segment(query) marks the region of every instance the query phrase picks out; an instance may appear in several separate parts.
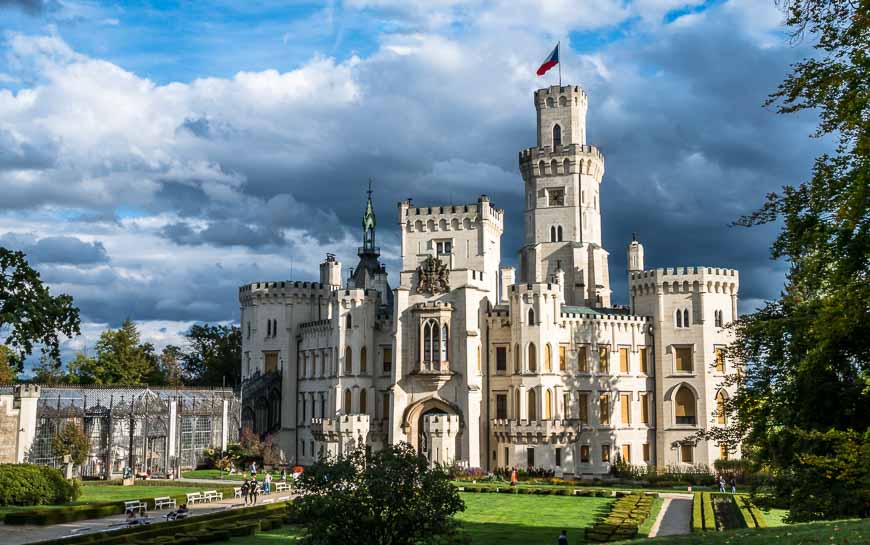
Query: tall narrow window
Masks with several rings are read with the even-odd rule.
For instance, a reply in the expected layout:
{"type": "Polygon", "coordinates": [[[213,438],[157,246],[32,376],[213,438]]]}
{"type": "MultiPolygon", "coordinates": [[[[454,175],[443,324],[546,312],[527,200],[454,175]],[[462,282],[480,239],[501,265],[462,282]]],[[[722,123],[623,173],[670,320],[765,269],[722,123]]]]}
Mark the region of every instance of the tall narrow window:
{"type": "Polygon", "coordinates": [[[496,394],[496,418],[505,420],[508,418],[507,413],[507,394],[496,394]]]}
{"type": "Polygon", "coordinates": [[[507,362],[507,347],[501,346],[496,347],[496,372],[506,372],[507,362]]]}
{"type": "Polygon", "coordinates": [[[621,457],[623,462],[627,463],[631,463],[631,445],[621,445],[621,457]]]}
{"type": "Polygon", "coordinates": [[[590,463],[590,449],[589,445],[581,445],[580,450],[580,459],[581,463],[590,463]]]}
{"type": "Polygon", "coordinates": [[[625,374],[629,373],[629,347],[619,347],[620,367],[620,372],[625,374]]]}
{"type": "Polygon", "coordinates": [[[567,347],[563,345],[559,345],[559,371],[566,371],[567,367],[567,347]]]}
{"type": "Polygon", "coordinates": [[[267,337],[271,337],[271,328],[272,322],[271,320],[267,320],[267,337]]]}
{"type": "Polygon", "coordinates": [[[346,325],[345,323],[346,329],[350,330],[352,327],[352,318],[350,314],[349,312],[346,316],[346,325]]]}
{"type": "Polygon", "coordinates": [[[517,374],[521,373],[521,357],[520,348],[517,343],[514,348],[515,369],[515,373],[517,374]]]}
{"type": "Polygon", "coordinates": [[[536,372],[537,370],[536,348],[534,343],[529,343],[528,350],[528,367],[531,372],[536,372]]]}
{"type": "Polygon", "coordinates": [[[545,372],[552,372],[552,365],[551,360],[552,356],[551,351],[551,346],[548,342],[546,345],[545,343],[544,362],[544,368],[545,372]]]}
{"type": "Polygon", "coordinates": [[[599,395],[599,420],[601,425],[610,425],[610,408],[609,397],[607,393],[599,395]]]}
{"type": "Polygon", "coordinates": [[[391,373],[392,365],[392,348],[386,346],[383,350],[382,368],[385,375],[391,373]]]}
{"type": "Polygon", "coordinates": [[[695,398],[691,390],[685,387],[681,387],[677,392],[675,396],[675,416],[676,424],[691,425],[696,425],[696,417],[695,398]]]}
{"type": "Polygon", "coordinates": [[[675,324],[677,328],[682,328],[683,326],[682,315],[682,311],[678,308],[675,315],[675,324]]]}
{"type": "Polygon", "coordinates": [[[648,393],[640,393],[639,398],[641,413],[640,411],[641,423],[649,425],[649,410],[648,393]]]}
{"type": "Polygon", "coordinates": [[[389,392],[385,392],[382,397],[382,419],[387,420],[389,419],[390,405],[390,396],[389,392]]]}
{"type": "Polygon", "coordinates": [[[544,420],[548,420],[552,419],[552,395],[550,389],[546,389],[544,392],[544,420]]]}
{"type": "Polygon", "coordinates": [[[344,414],[351,414],[352,408],[352,393],[350,389],[346,389],[344,395],[344,401],[343,408],[344,414]]]}
{"type": "Polygon", "coordinates": [[[528,312],[528,323],[531,327],[531,325],[535,325],[535,316],[534,309],[530,308],[528,312]]]}
{"type": "Polygon", "coordinates": [[[602,445],[602,454],[601,458],[602,463],[609,463],[610,461],[610,449],[611,451],[610,445],[602,445]]]}
{"type": "Polygon", "coordinates": [[[605,374],[609,372],[608,359],[608,349],[605,345],[599,348],[599,373],[605,374]]]}
{"type": "Polygon", "coordinates": [[[423,363],[429,365],[435,362],[441,361],[441,357],[442,351],[446,352],[446,325],[444,326],[445,338],[442,346],[441,330],[437,321],[430,318],[423,323],[423,363]]]}
{"type": "Polygon", "coordinates": [[[557,229],[557,241],[561,242],[562,240],[563,242],[563,230],[562,226],[558,226],[557,229]]]}
{"type": "Polygon", "coordinates": [[[531,421],[537,420],[537,407],[536,394],[534,389],[530,389],[528,393],[528,406],[527,408],[528,420],[531,421]]]}
{"type": "Polygon", "coordinates": [[[561,135],[561,129],[560,125],[556,124],[553,128],[553,146],[561,146],[562,142],[561,135]]]}
{"type": "Polygon", "coordinates": [[[720,458],[724,460],[728,460],[729,458],[729,454],[727,445],[723,444],[721,445],[720,446],[720,458]]]}
{"type": "Polygon", "coordinates": [[[359,414],[368,414],[367,397],[367,390],[364,388],[360,390],[359,401],[359,414]]]}
{"type": "Polygon", "coordinates": [[[348,346],[345,351],[345,361],[344,363],[345,375],[350,375],[353,373],[352,356],[352,349],[348,346]]]}
{"type": "Polygon", "coordinates": [[[446,324],[443,324],[441,330],[441,342],[440,349],[441,347],[440,361],[448,361],[449,359],[448,349],[449,345],[448,340],[448,328],[446,324]]]}
{"type": "Polygon", "coordinates": [[[578,347],[578,371],[582,373],[587,373],[589,370],[587,351],[586,347],[578,347]]]}
{"type": "Polygon", "coordinates": [[[477,345],[476,352],[476,364],[477,372],[480,373],[482,369],[481,364],[481,347],[477,345]]]}
{"type": "Polygon", "coordinates": [[[725,363],[723,351],[721,347],[717,347],[713,350],[715,350],[715,368],[718,373],[725,373],[725,363]]]}
{"type": "Polygon", "coordinates": [[[514,406],[514,412],[513,417],[516,421],[521,419],[521,402],[518,389],[513,390],[514,406]]]}
{"type": "Polygon", "coordinates": [[[551,225],[550,230],[550,242],[556,242],[556,227],[551,225]]]}
{"type": "Polygon", "coordinates": [[[621,423],[624,425],[631,425],[631,411],[630,394],[620,394],[620,401],[621,423]]]}
{"type": "Polygon", "coordinates": [[[690,326],[689,313],[688,309],[684,309],[683,312],[683,322],[684,326],[682,327],[688,327],[690,326]]]}
{"type": "Polygon", "coordinates": [[[589,411],[589,395],[585,393],[578,394],[578,418],[581,424],[584,424],[588,425],[589,421],[588,415],[589,411]]]}
{"type": "Polygon", "coordinates": [[[639,352],[640,356],[640,368],[642,373],[647,374],[648,372],[648,348],[641,348],[639,352]]]}
{"type": "Polygon", "coordinates": [[[644,443],[642,446],[642,450],[643,462],[647,462],[647,464],[650,460],[650,447],[649,443],[644,443]]]}
{"type": "Polygon", "coordinates": [[[360,374],[367,374],[367,347],[362,347],[360,354],[360,374]]]}
{"type": "Polygon", "coordinates": [[[726,406],[725,408],[726,399],[724,393],[720,391],[716,396],[716,401],[717,413],[716,415],[718,424],[725,425],[726,423],[726,406]]]}

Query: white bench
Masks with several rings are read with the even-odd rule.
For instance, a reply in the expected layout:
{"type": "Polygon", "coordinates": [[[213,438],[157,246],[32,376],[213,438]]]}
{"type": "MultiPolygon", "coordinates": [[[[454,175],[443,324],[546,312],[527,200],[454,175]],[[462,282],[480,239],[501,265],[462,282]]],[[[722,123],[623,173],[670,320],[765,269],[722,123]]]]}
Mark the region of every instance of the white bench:
{"type": "Polygon", "coordinates": [[[187,500],[186,504],[192,505],[196,503],[206,501],[202,493],[200,492],[195,492],[191,493],[187,493],[186,496],[187,500]]]}
{"type": "Polygon", "coordinates": [[[223,500],[223,493],[215,490],[211,490],[203,492],[204,501],[208,502],[215,501],[223,500]]]}
{"type": "Polygon", "coordinates": [[[234,497],[239,498],[243,497],[242,496],[241,487],[234,487],[234,497]]]}
{"type": "Polygon", "coordinates": [[[288,483],[284,482],[276,482],[274,488],[276,492],[290,491],[290,486],[288,483]]]}
{"type": "Polygon", "coordinates": [[[176,508],[176,500],[170,497],[155,497],[154,500],[155,509],[162,509],[166,507],[172,508],[176,508]]]}
{"type": "Polygon", "coordinates": [[[124,502],[125,506],[125,513],[132,511],[147,511],[147,507],[146,503],[139,500],[133,500],[124,502]]]}

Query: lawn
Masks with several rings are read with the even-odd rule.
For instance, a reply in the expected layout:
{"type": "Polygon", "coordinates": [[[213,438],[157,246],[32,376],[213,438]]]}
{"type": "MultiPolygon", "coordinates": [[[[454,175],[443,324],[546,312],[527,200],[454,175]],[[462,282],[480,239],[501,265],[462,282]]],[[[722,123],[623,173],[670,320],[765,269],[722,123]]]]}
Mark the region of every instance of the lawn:
{"type": "Polygon", "coordinates": [[[555,543],[561,530],[567,529],[570,543],[576,543],[582,539],[584,528],[591,525],[597,517],[608,511],[613,499],[607,498],[496,494],[461,493],[467,509],[456,517],[461,521],[464,531],[471,539],[474,545],[521,545],[537,543],[555,543]]]}
{"type": "Polygon", "coordinates": [[[664,502],[663,498],[655,497],[651,507],[650,514],[644,522],[639,526],[638,530],[639,536],[647,536],[660,512],[664,502]]]}
{"type": "Polygon", "coordinates": [[[227,543],[238,545],[290,545],[295,543],[303,536],[303,532],[299,527],[285,526],[280,529],[256,534],[252,536],[233,538],[227,543]]]}
{"type": "MultiPolygon", "coordinates": [[[[219,469],[202,469],[183,472],[181,477],[188,479],[230,480],[242,481],[246,478],[250,478],[250,473],[241,473],[229,474],[219,469]]],[[[258,474],[258,479],[262,479],[265,473],[261,471],[258,474]]],[[[277,475],[273,472],[273,478],[277,475]]]]}
{"type": "Polygon", "coordinates": [[[762,529],[750,529],[722,532],[711,532],[678,536],[670,536],[639,541],[616,542],[623,545],[768,545],[772,544],[781,545],[853,545],[870,543],[870,519],[862,519],[789,525],[779,527],[762,529]]]}

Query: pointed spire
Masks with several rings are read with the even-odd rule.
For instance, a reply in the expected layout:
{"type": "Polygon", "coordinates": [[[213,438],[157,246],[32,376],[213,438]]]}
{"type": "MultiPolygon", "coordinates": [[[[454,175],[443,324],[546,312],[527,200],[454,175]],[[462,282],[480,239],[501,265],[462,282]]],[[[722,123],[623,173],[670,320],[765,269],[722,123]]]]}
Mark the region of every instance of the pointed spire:
{"type": "Polygon", "coordinates": [[[363,246],[362,251],[367,252],[375,252],[375,239],[376,217],[373,209],[372,194],[372,181],[370,177],[368,181],[367,200],[366,207],[362,222],[363,234],[363,246]]]}

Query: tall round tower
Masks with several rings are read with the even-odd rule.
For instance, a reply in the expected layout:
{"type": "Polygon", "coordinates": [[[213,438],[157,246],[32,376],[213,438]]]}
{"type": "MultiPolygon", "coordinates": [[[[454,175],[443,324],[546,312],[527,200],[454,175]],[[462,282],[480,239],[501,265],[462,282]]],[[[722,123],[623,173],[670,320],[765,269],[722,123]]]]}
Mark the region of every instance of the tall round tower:
{"type": "Polygon", "coordinates": [[[560,261],[565,272],[565,301],[570,305],[601,307],[610,306],[610,290],[607,253],[602,244],[600,203],[599,194],[604,171],[604,156],[597,148],[586,144],[586,128],[585,123],[588,101],[585,93],[579,86],[554,86],[535,91],[534,96],[537,118],[537,146],[523,150],[519,153],[519,166],[525,185],[525,243],[520,252],[519,280],[526,283],[545,282],[554,274],[560,261]]]}

